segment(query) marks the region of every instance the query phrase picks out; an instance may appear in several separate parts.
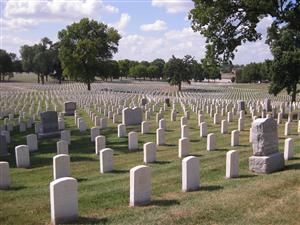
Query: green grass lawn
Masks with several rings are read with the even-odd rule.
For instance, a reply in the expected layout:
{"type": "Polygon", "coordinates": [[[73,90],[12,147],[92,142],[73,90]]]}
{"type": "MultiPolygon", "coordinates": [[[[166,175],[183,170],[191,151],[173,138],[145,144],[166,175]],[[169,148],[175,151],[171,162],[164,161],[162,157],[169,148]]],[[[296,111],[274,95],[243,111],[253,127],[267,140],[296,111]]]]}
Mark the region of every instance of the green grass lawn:
{"type": "MultiPolygon", "coordinates": [[[[131,152],[127,151],[127,138],[117,138],[117,124],[108,123],[109,127],[100,131],[107,137],[107,147],[114,149],[115,170],[111,173],[105,174],[99,174],[99,158],[94,153],[94,144],[90,142],[89,131],[82,134],[74,125],[74,117],[65,117],[66,129],[70,129],[72,133],[72,142],[69,148],[71,159],[71,175],[78,180],[79,220],[74,224],[224,224],[300,224],[300,147],[296,121],[293,122],[293,131],[291,137],[295,138],[295,159],[286,162],[286,170],[267,175],[260,175],[249,172],[248,167],[248,158],[252,152],[252,148],[248,142],[250,122],[250,114],[246,115],[245,131],[241,132],[240,139],[240,146],[230,148],[230,134],[220,135],[220,125],[213,125],[212,120],[206,113],[205,118],[208,123],[208,131],[217,134],[217,150],[210,152],[206,151],[206,138],[200,138],[196,114],[192,113],[188,124],[190,128],[190,148],[189,153],[200,158],[200,179],[201,187],[199,191],[185,193],[181,192],[181,161],[178,157],[178,140],[180,136],[180,113],[176,122],[170,122],[170,109],[164,114],[167,121],[166,145],[158,147],[157,156],[157,162],[149,165],[151,169],[152,200],[150,205],[143,207],[129,207],[129,171],[132,167],[143,164],[143,156],[142,147],[144,143],[155,140],[155,131],[157,127],[154,113],[151,117],[151,134],[141,135],[139,126],[128,127],[126,132],[133,131],[139,132],[139,151],[131,152]],[[235,179],[225,179],[225,155],[231,148],[239,151],[240,177],[235,179]]],[[[10,162],[12,185],[10,190],[0,190],[0,224],[50,224],[49,183],[53,180],[52,169],[52,158],[56,153],[56,142],[59,138],[45,139],[39,141],[39,150],[31,154],[31,169],[25,169],[15,168],[14,146],[21,144],[26,144],[25,134],[35,133],[32,128],[25,133],[19,133],[16,128],[11,137],[13,141],[9,146],[10,156],[0,160],[10,162]]],[[[283,123],[279,126],[280,150],[283,151],[283,123]]],[[[79,111],[91,128],[92,123],[85,112],[79,111]]],[[[237,129],[237,115],[229,130],[237,129]]]]}

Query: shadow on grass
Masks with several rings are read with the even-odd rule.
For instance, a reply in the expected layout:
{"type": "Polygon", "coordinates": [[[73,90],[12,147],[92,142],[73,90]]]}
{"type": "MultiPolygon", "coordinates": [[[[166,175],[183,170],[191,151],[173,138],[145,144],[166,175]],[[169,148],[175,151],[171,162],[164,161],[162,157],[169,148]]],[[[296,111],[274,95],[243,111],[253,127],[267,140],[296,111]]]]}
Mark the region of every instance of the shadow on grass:
{"type": "Polygon", "coordinates": [[[76,178],[79,183],[84,182],[88,180],[87,178],[76,178]]]}
{"type": "Polygon", "coordinates": [[[163,165],[164,164],[168,164],[172,162],[170,161],[156,161],[151,164],[159,164],[163,165]]]}
{"type": "Polygon", "coordinates": [[[25,186],[12,186],[6,189],[1,189],[1,191],[15,191],[22,190],[28,188],[25,186]]]}
{"type": "Polygon", "coordinates": [[[100,218],[84,217],[79,217],[78,220],[77,220],[72,223],[69,224],[83,224],[81,225],[85,224],[87,225],[90,224],[105,224],[109,221],[108,220],[107,218],[100,218]]]}
{"type": "Polygon", "coordinates": [[[285,166],[285,170],[300,170],[300,163],[295,163],[297,164],[293,164],[285,166]]]}
{"type": "Polygon", "coordinates": [[[172,147],[176,146],[176,144],[165,144],[164,146],[172,147]]]}
{"type": "Polygon", "coordinates": [[[195,142],[200,142],[200,140],[198,139],[193,139],[195,140],[191,140],[189,141],[194,143],[195,142]]]}
{"type": "Polygon", "coordinates": [[[240,145],[242,144],[238,145],[238,147],[249,147],[251,145],[240,145]]]}
{"type": "Polygon", "coordinates": [[[180,204],[178,200],[172,199],[168,200],[152,200],[150,204],[148,205],[163,206],[167,206],[178,205],[180,204]]]}
{"type": "Polygon", "coordinates": [[[223,186],[217,185],[210,185],[206,186],[201,186],[199,190],[202,191],[209,191],[209,192],[218,190],[223,189],[223,186]]]}
{"type": "Polygon", "coordinates": [[[229,150],[227,149],[223,149],[219,148],[211,151],[214,152],[212,151],[220,152],[224,152],[229,150]]]}
{"type": "Polygon", "coordinates": [[[237,178],[237,179],[250,178],[258,176],[259,175],[251,174],[247,174],[249,175],[245,174],[243,175],[239,175],[237,178]]]}
{"type": "Polygon", "coordinates": [[[117,174],[120,174],[129,173],[129,170],[124,170],[118,169],[120,170],[114,170],[109,173],[117,174]]]}
{"type": "Polygon", "coordinates": [[[191,156],[200,157],[203,155],[199,154],[190,154],[187,156],[191,156]]]}

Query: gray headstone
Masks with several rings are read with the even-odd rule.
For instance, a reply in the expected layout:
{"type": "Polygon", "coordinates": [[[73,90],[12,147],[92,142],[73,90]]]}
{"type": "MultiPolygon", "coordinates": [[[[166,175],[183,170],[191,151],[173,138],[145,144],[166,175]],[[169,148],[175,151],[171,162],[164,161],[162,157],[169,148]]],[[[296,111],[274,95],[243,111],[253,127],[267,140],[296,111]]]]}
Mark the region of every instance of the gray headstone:
{"type": "Polygon", "coordinates": [[[266,110],[268,112],[272,111],[271,100],[269,99],[265,99],[264,102],[264,110],[266,110]]]}
{"type": "Polygon", "coordinates": [[[246,110],[245,109],[245,101],[240,100],[239,102],[238,100],[238,111],[246,110]]]}
{"type": "Polygon", "coordinates": [[[0,137],[0,156],[4,156],[8,155],[7,144],[6,140],[6,136],[1,134],[0,137]]]}
{"type": "Polygon", "coordinates": [[[277,124],[275,120],[271,118],[261,118],[255,120],[252,125],[252,137],[253,155],[258,156],[265,156],[278,152],[278,139],[277,128],[277,124]]]}
{"type": "Polygon", "coordinates": [[[143,119],[142,116],[142,109],[137,107],[136,107],[132,109],[131,108],[127,108],[123,109],[122,114],[122,124],[129,125],[140,125],[143,119]]]}
{"type": "Polygon", "coordinates": [[[165,98],[165,103],[166,103],[169,108],[170,106],[170,99],[169,98],[165,98]]]}
{"type": "Polygon", "coordinates": [[[64,104],[65,112],[64,110],[64,115],[69,116],[73,116],[76,109],[76,102],[65,102],[64,104]]]}
{"type": "Polygon", "coordinates": [[[276,121],[271,117],[269,118],[263,118],[257,119],[253,122],[251,131],[252,135],[253,156],[249,157],[249,169],[254,172],[259,173],[269,173],[274,172],[280,170],[284,168],[284,161],[283,154],[278,151],[278,144],[277,125],[276,121]]]}
{"type": "Polygon", "coordinates": [[[39,134],[38,132],[39,137],[43,137],[56,136],[60,134],[58,127],[58,117],[57,112],[53,111],[48,111],[40,113],[41,121],[39,129],[39,134]]]}

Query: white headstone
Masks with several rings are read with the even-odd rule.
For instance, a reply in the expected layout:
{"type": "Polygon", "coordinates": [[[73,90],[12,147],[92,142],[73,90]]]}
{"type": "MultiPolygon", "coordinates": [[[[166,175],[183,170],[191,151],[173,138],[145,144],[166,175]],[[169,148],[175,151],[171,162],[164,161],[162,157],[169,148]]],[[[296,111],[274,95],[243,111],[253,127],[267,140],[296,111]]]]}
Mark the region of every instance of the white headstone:
{"type": "Polygon", "coordinates": [[[64,140],[61,140],[57,142],[57,155],[62,154],[67,154],[67,155],[69,154],[68,143],[68,142],[64,140]]]}
{"type": "Polygon", "coordinates": [[[286,140],[285,138],[284,151],[284,158],[285,160],[289,160],[293,158],[293,154],[294,142],[292,138],[287,138],[286,140]]]}
{"type": "Polygon", "coordinates": [[[189,143],[189,139],[184,137],[185,138],[180,138],[178,144],[179,147],[178,152],[178,157],[181,158],[182,158],[188,155],[189,143]]]}
{"type": "Polygon", "coordinates": [[[37,135],[35,134],[30,134],[26,136],[27,144],[28,148],[29,146],[29,151],[34,151],[38,150],[38,146],[37,135]]]}
{"type": "Polygon", "coordinates": [[[129,132],[128,135],[128,149],[131,150],[137,150],[138,148],[138,137],[136,132],[129,132]]]}
{"type": "Polygon", "coordinates": [[[120,138],[121,137],[125,137],[126,135],[126,125],[124,124],[119,124],[118,127],[118,137],[120,138]]]}
{"type": "Polygon", "coordinates": [[[156,144],[153,142],[148,142],[146,143],[145,143],[143,147],[144,159],[144,163],[152,163],[156,161],[156,144]]]}
{"type": "Polygon", "coordinates": [[[66,154],[60,154],[53,157],[53,179],[55,180],[64,177],[70,177],[70,156],[66,154]]]}
{"type": "Polygon", "coordinates": [[[198,190],[200,186],[199,183],[199,159],[196,157],[192,156],[188,156],[182,160],[182,191],[184,191],[185,192],[198,190]]]}
{"type": "Polygon", "coordinates": [[[216,149],[216,135],[213,133],[211,133],[207,135],[207,151],[211,151],[216,149]]]}
{"type": "Polygon", "coordinates": [[[91,130],[91,142],[95,142],[95,138],[100,135],[100,131],[99,127],[92,127],[91,130]]]}
{"type": "Polygon", "coordinates": [[[11,183],[10,173],[9,168],[9,163],[7,162],[2,162],[4,161],[0,162],[0,189],[8,189],[10,187],[11,183]]]}
{"type": "Polygon", "coordinates": [[[226,153],[226,178],[233,178],[238,177],[239,171],[238,152],[235,150],[231,150],[226,153]]]}
{"type": "Polygon", "coordinates": [[[100,173],[104,173],[109,172],[113,170],[113,163],[114,165],[113,156],[113,150],[109,148],[105,148],[100,151],[100,173]]]}
{"type": "Polygon", "coordinates": [[[78,217],[78,207],[77,184],[77,180],[73,178],[69,177],[64,177],[51,182],[50,185],[50,194],[51,216],[51,221],[54,225],[64,223],[75,221],[78,217]]]}
{"type": "Polygon", "coordinates": [[[146,166],[142,165],[134,167],[130,171],[130,206],[145,205],[149,203],[151,198],[151,175],[150,168],[146,166]]]}
{"type": "Polygon", "coordinates": [[[101,150],[106,148],[106,140],[105,136],[100,135],[96,137],[95,140],[95,153],[98,154],[99,154],[99,153],[101,150]]]}
{"type": "Polygon", "coordinates": [[[15,147],[16,166],[20,168],[26,168],[30,167],[30,160],[29,149],[27,145],[19,145],[15,147]]]}

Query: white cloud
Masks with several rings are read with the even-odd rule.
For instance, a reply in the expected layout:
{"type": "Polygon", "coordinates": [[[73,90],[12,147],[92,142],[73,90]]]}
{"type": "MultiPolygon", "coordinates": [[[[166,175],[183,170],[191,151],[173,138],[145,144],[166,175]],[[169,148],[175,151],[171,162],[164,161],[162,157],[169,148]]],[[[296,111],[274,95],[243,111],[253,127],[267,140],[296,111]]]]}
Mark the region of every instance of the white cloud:
{"type": "Polygon", "coordinates": [[[17,18],[15,19],[0,19],[0,24],[1,22],[2,27],[4,30],[19,31],[27,30],[27,29],[38,25],[38,23],[36,20],[30,19],[17,18]]]}
{"type": "Polygon", "coordinates": [[[265,39],[254,42],[249,42],[242,45],[237,48],[237,52],[236,52],[234,61],[233,62],[237,64],[247,64],[251,62],[261,62],[265,60],[266,59],[272,59],[273,57],[267,44],[265,44],[265,39]]]}
{"type": "Polygon", "coordinates": [[[167,13],[171,13],[188,12],[193,6],[193,2],[190,0],[152,0],[152,6],[164,8],[166,9],[167,13]]]}
{"type": "Polygon", "coordinates": [[[161,20],[156,20],[154,23],[150,24],[144,24],[140,26],[140,29],[143,31],[160,31],[165,30],[167,29],[167,25],[166,25],[165,21],[161,20]]]}
{"type": "Polygon", "coordinates": [[[27,45],[32,45],[36,43],[37,43],[37,41],[27,40],[28,39],[23,39],[17,36],[6,35],[2,35],[1,37],[0,35],[1,46],[0,46],[2,49],[5,45],[5,49],[15,49],[15,47],[19,47],[18,48],[22,45],[29,44],[27,45]]]}
{"type": "Polygon", "coordinates": [[[120,19],[117,23],[113,25],[116,29],[121,30],[122,30],[127,26],[131,19],[130,15],[126,13],[122,13],[120,17],[120,19]]]}
{"type": "Polygon", "coordinates": [[[189,54],[196,57],[197,61],[205,55],[205,39],[199,34],[193,32],[191,28],[184,28],[181,30],[173,30],[166,32],[162,36],[158,38],[154,36],[146,36],[134,34],[135,35],[126,35],[120,40],[119,47],[119,51],[114,58],[118,59],[122,59],[126,58],[134,60],[146,60],[151,61],[156,58],[162,58],[168,60],[173,54],[177,57],[182,57],[185,55],[189,54]]]}
{"type": "Polygon", "coordinates": [[[119,11],[115,6],[109,5],[104,4],[102,0],[80,0],[64,1],[60,0],[38,1],[26,1],[8,0],[5,5],[3,14],[5,19],[15,19],[19,18],[28,19],[36,19],[39,23],[41,19],[42,20],[63,20],[68,19],[75,20],[84,17],[95,18],[99,18],[102,13],[118,13],[119,11]]]}

